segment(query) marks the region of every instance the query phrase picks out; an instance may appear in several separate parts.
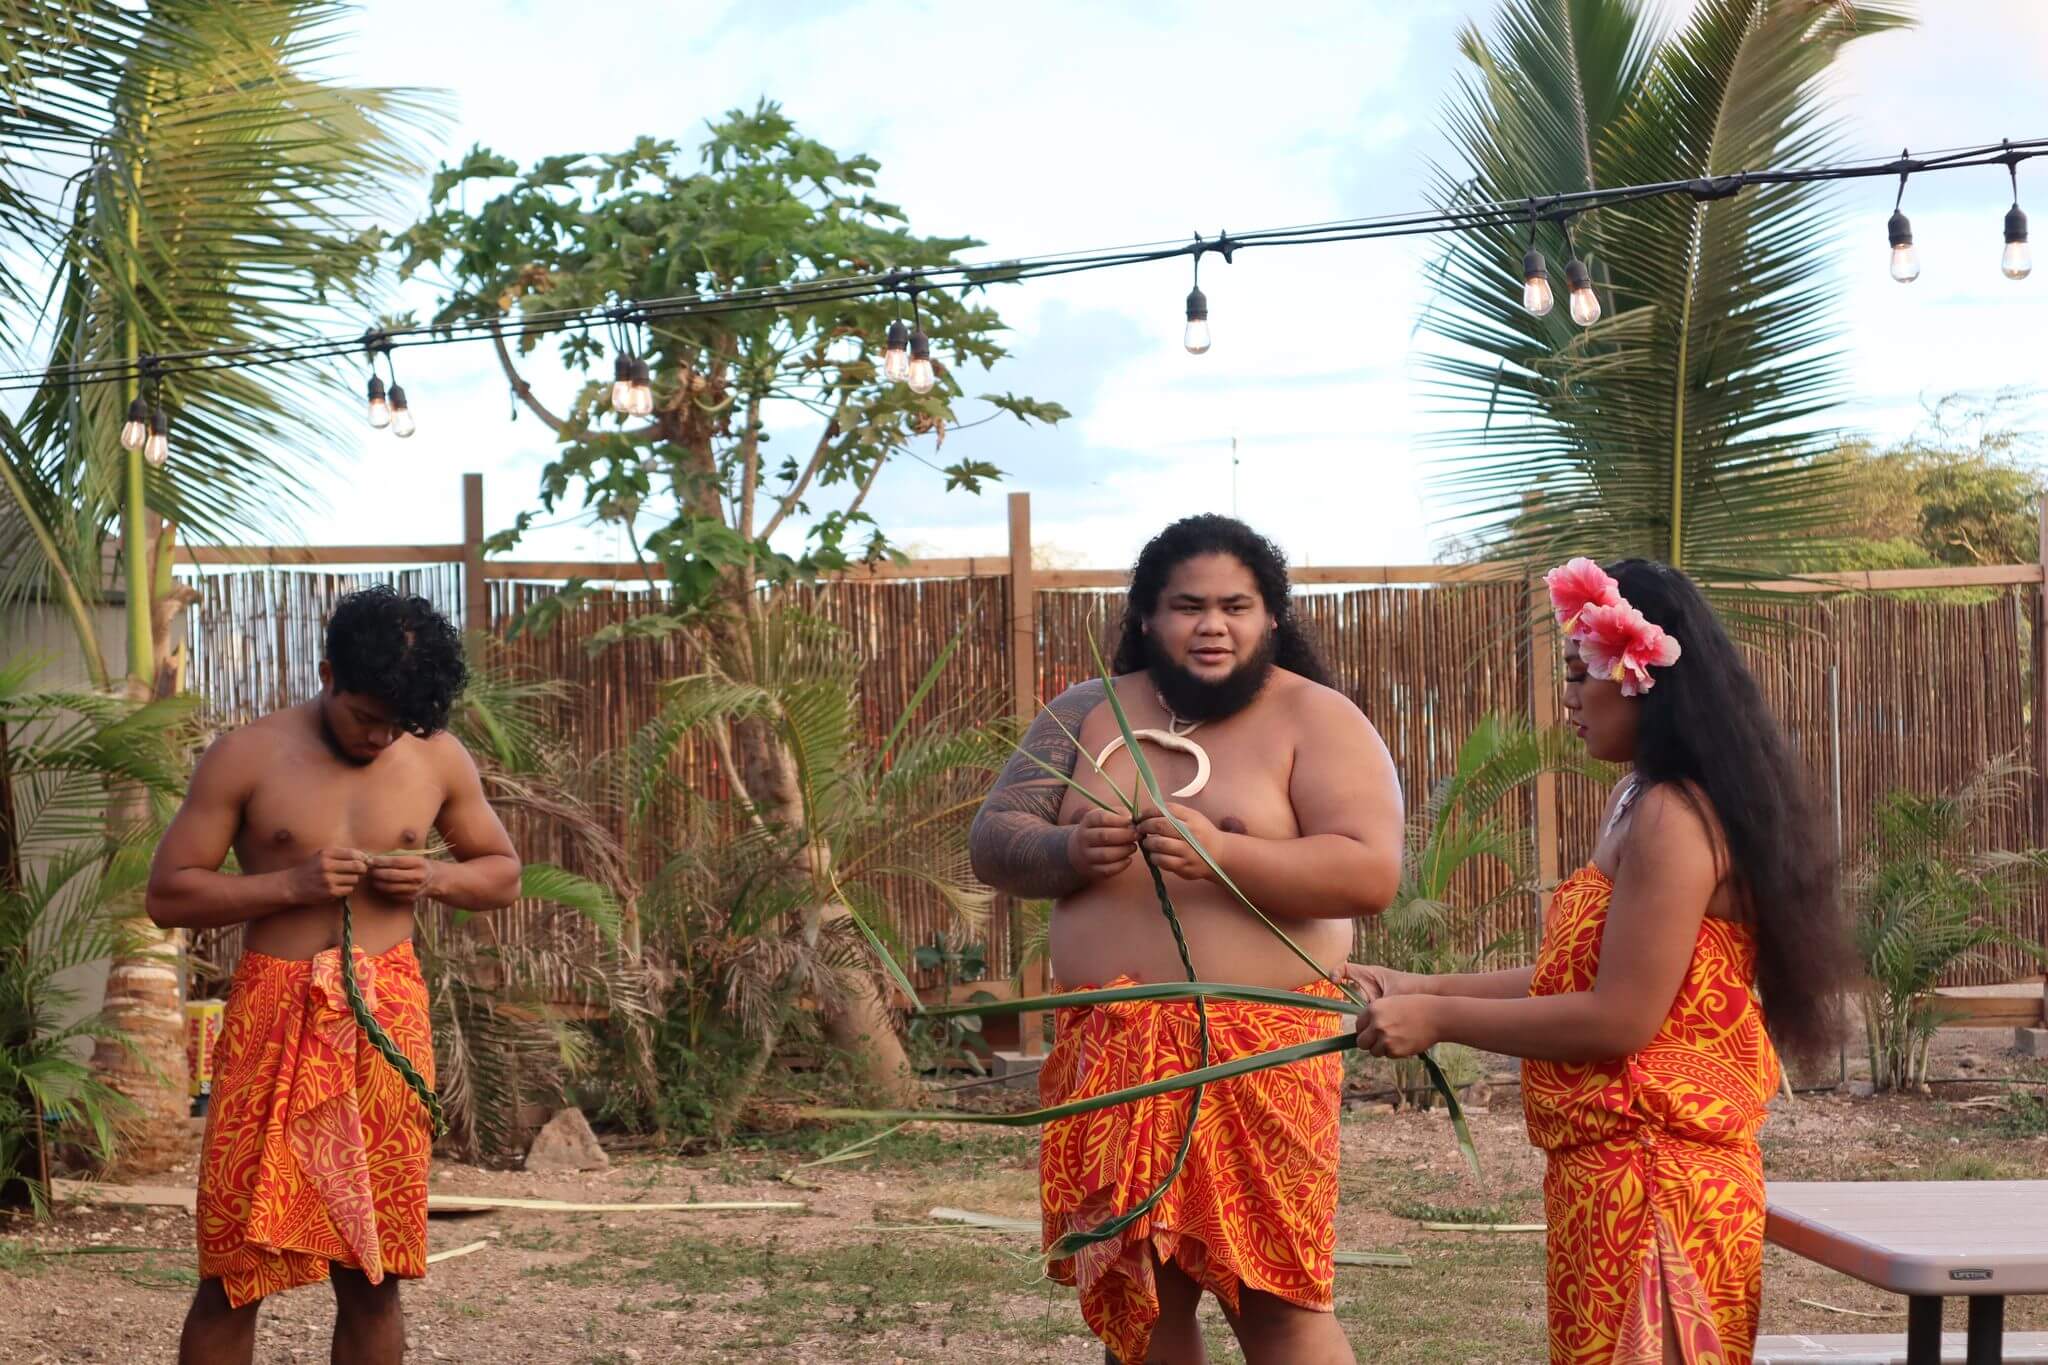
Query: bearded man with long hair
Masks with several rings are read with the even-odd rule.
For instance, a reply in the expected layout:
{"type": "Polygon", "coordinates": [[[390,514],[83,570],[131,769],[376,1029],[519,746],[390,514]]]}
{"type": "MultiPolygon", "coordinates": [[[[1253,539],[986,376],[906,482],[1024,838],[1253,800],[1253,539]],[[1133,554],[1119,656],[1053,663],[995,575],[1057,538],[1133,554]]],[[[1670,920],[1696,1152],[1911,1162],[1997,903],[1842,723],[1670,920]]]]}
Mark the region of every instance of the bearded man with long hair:
{"type": "MultiPolygon", "coordinates": [[[[1146,546],[1135,565],[1113,669],[1116,692],[1175,815],[1231,880],[1319,964],[1343,964],[1358,920],[1386,908],[1398,888],[1402,817],[1399,787],[1387,749],[1360,709],[1334,688],[1294,612],[1284,559],[1272,544],[1233,518],[1199,516],[1172,524],[1146,546]]],[[[1085,1321],[1123,1365],[1204,1359],[1195,1313],[1204,1291],[1218,1298],[1249,1359],[1325,1365],[1354,1359],[1331,1313],[1341,1064],[1334,1055],[1236,1077],[1207,1089],[1185,1167],[1152,1208],[1116,1235],[1052,1263],[1053,1277],[1078,1286],[1085,1321]]],[[[1099,807],[1052,773],[1065,774],[1099,797],[1133,789],[1135,770],[1099,679],[1072,687],[1048,706],[978,813],[970,840],[977,874],[997,890],[1055,902],[1049,937],[1053,975],[1061,991],[1186,979],[1178,947],[1158,906],[1146,859],[1163,873],[1201,979],[1337,996],[1338,989],[1279,942],[1218,880],[1209,865],[1157,811],[1139,820],[1099,807]]],[[[1040,1151],[1045,1246],[1136,1209],[1171,1165],[1187,1128],[1188,1096],[1175,1092],[1048,1124],[1040,1151]]],[[[1189,1002],[1127,1002],[1058,1011],[1056,1041],[1040,1076],[1044,1102],[1057,1105],[1193,1069],[1200,1064],[1195,1007],[1189,1002]]],[[[1220,1062],[1332,1033],[1340,1016],[1285,1005],[1209,1002],[1210,1062],[1220,1062]]]]}

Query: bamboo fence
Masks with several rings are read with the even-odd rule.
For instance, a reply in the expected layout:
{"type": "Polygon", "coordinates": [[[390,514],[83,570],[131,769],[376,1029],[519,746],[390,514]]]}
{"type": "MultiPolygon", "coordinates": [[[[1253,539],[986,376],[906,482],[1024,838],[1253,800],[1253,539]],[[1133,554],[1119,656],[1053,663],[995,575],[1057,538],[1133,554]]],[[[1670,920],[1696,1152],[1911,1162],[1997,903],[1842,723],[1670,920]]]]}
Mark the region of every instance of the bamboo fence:
{"type": "MultiPolygon", "coordinates": [[[[1943,790],[2003,753],[2042,764],[2041,571],[2036,565],[1851,576],[1838,586],[1870,590],[1771,598],[1752,610],[1745,645],[1765,696],[1800,751],[1823,803],[1839,781],[1843,845],[1853,853],[1868,833],[1871,809],[1891,789],[1943,790]]],[[[513,669],[564,684],[550,716],[557,738],[584,759],[619,749],[657,710],[662,684],[696,667],[680,636],[591,651],[592,633],[659,604],[631,586],[635,565],[482,563],[481,482],[470,476],[462,545],[388,548],[387,560],[411,567],[338,573],[317,565],[369,561],[377,547],[295,550],[254,547],[200,552],[190,680],[227,725],[314,692],[322,621],[338,595],[368,581],[390,581],[496,633],[573,573],[628,584],[575,607],[548,633],[523,634],[503,651],[513,669]]],[[[1339,686],[1376,723],[1390,750],[1412,809],[1450,766],[1470,729],[1490,711],[1547,723],[1560,713],[1557,644],[1525,580],[1482,569],[1420,566],[1303,570],[1298,608],[1339,686]]],[[[1089,634],[1108,650],[1122,606],[1120,573],[1032,569],[1027,495],[1012,495],[1008,556],[912,563],[793,590],[794,602],[838,625],[862,665],[862,722],[879,742],[935,656],[957,635],[959,653],[918,714],[920,724],[1021,714],[1094,672],[1089,634]]],[[[1576,780],[1540,782],[1523,800],[1546,886],[1590,851],[1603,794],[1576,780]]],[[[2002,848],[2048,844],[2041,782],[2018,805],[1995,814],[1983,834],[2002,848]]],[[[913,947],[952,927],[946,907],[906,884],[893,903],[895,937],[913,947]]],[[[677,756],[674,777],[706,798],[725,794],[710,746],[693,743],[677,756]]],[[[508,942],[567,941],[563,928],[528,905],[498,919],[495,931],[508,942]]],[[[1000,903],[984,938],[992,972],[1004,976],[1017,967],[1015,908],[1000,903]]],[[[2036,974],[2020,953],[1996,952],[1949,984],[1976,984],[2036,974]]],[[[1475,945],[1518,931],[1530,945],[1540,909],[1534,897],[1518,912],[1472,929],[1475,945]]],[[[2038,896],[2017,905],[2004,928],[2030,943],[2048,943],[2048,917],[2038,896]]],[[[553,830],[513,829],[528,857],[575,862],[553,830]]],[[[224,960],[234,952],[231,935],[202,944],[202,955],[224,960]]],[[[1473,892],[1499,888],[1498,868],[1471,872],[1473,892]]],[[[642,840],[643,869],[665,853],[642,840]]]]}

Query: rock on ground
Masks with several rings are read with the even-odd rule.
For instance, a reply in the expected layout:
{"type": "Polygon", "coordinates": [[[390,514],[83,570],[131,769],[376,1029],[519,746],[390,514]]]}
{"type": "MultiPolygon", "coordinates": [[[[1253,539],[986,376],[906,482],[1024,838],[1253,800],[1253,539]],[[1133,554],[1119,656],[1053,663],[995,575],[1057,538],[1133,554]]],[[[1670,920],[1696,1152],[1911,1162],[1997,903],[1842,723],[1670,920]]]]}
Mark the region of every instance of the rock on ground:
{"type": "Polygon", "coordinates": [[[537,1134],[526,1156],[525,1170],[559,1172],[609,1169],[610,1163],[580,1109],[572,1106],[556,1112],[537,1134]]]}

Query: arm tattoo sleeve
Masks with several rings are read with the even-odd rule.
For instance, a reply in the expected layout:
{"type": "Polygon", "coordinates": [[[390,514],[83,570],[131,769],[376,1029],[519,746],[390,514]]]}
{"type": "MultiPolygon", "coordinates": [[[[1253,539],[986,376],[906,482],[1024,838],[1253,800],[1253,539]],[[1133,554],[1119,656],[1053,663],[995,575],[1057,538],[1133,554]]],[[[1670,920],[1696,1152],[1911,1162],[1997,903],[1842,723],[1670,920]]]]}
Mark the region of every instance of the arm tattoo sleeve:
{"type": "MultiPolygon", "coordinates": [[[[1069,830],[1057,820],[1068,786],[1020,753],[1011,758],[975,817],[968,840],[975,876],[996,890],[1027,899],[1060,899],[1082,890],[1087,880],[1073,867],[1068,851],[1069,830]]],[[[1077,737],[1087,716],[1104,698],[1103,684],[1093,679],[1066,690],[1033,722],[1022,742],[1023,750],[1060,773],[1073,775],[1080,760],[1075,744],[1060,727],[1077,737]]]]}

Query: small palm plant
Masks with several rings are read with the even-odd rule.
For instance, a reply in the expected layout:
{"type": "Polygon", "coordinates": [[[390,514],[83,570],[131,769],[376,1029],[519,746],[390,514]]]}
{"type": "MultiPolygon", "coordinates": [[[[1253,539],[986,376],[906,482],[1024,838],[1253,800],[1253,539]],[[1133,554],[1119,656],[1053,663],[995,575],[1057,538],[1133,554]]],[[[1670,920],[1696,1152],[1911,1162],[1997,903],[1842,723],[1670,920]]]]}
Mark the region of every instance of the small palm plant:
{"type": "Polygon", "coordinates": [[[18,658],[0,666],[0,1203],[47,1205],[49,1182],[60,1148],[76,1148],[92,1161],[112,1156],[123,1111],[123,1098],[96,1075],[85,1060],[94,1041],[127,1042],[98,1012],[84,1012],[65,975],[108,958],[126,945],[122,925],[138,904],[154,842],[182,780],[179,739],[191,715],[189,704],[173,700],[139,706],[98,693],[35,689],[39,661],[18,658]],[[117,830],[108,818],[107,791],[115,784],[130,784],[152,796],[148,823],[117,830]]]}
{"type": "MultiPolygon", "coordinates": [[[[833,1020],[876,1019],[885,988],[878,966],[914,1001],[913,986],[894,968],[890,907],[914,887],[952,911],[955,932],[977,932],[985,922],[991,896],[972,876],[964,836],[990,776],[1008,759],[1017,727],[1008,719],[979,724],[957,716],[911,728],[954,651],[943,650],[879,746],[867,741],[860,717],[859,660],[836,627],[799,611],[782,609],[747,625],[751,678],[743,681],[714,666],[667,684],[662,709],[617,758],[618,801],[634,828],[655,833],[675,850],[647,894],[650,945],[674,987],[664,1015],[676,1039],[670,1055],[702,1057],[731,1029],[744,1040],[747,1061],[717,1077],[718,1101],[701,1115],[715,1143],[729,1137],[803,999],[814,1003],[834,1043],[833,1020]],[[724,802],[706,802],[677,777],[676,753],[693,736],[712,740],[733,796],[724,802]],[[727,737],[735,725],[765,726],[792,761],[787,771],[744,774],[732,765],[727,737]],[[808,825],[790,829],[772,815],[790,804],[748,784],[785,784],[799,791],[808,825]]],[[[902,1095],[908,1056],[894,1030],[844,1048],[866,1089],[902,1095]]]]}
{"type": "MultiPolygon", "coordinates": [[[[1518,719],[1491,713],[1482,718],[1460,748],[1452,770],[1433,785],[1427,800],[1408,822],[1400,885],[1394,900],[1373,924],[1360,926],[1360,955],[1396,970],[1424,974],[1472,972],[1522,939],[1518,928],[1486,937],[1491,925],[1518,915],[1538,892],[1533,828],[1517,802],[1530,783],[1544,773],[1575,773],[1600,782],[1612,776],[1608,766],[1591,759],[1563,729],[1539,730],[1518,719]]],[[[1427,1108],[1435,1096],[1418,1059],[1392,1062],[1396,1097],[1427,1108]]],[[[1474,1063],[1468,1049],[1448,1046],[1437,1050],[1445,1072],[1460,1082],[1473,1079],[1474,1063]]]]}
{"type": "Polygon", "coordinates": [[[2021,893],[2048,879],[2048,849],[1986,849],[1983,834],[1992,816],[2016,803],[2027,769],[2010,755],[1992,760],[1954,790],[1936,796],[1895,789],[1877,808],[1874,829],[1850,878],[1849,890],[1856,912],[1854,934],[1867,978],[1862,1003],[1874,1087],[1879,1090],[1924,1089],[1932,1038],[1944,1017],[1934,989],[1948,973],[1985,960],[1988,949],[2003,948],[2039,956],[2040,949],[1999,927],[2021,893]]]}
{"type": "Polygon", "coordinates": [[[450,726],[476,759],[487,797],[500,816],[533,827],[544,826],[580,870],[529,860],[522,868],[521,900],[559,912],[519,943],[501,941],[488,918],[460,911],[420,918],[415,942],[429,987],[438,1085],[448,1122],[450,1151],[472,1160],[503,1161],[518,1154],[522,1111],[529,1101],[556,1102],[596,1058],[595,1042],[576,1016],[600,1016],[620,1042],[621,1084],[648,1089],[647,984],[635,956],[624,907],[632,904],[637,886],[623,849],[584,794],[589,779],[547,732],[548,707],[562,695],[559,683],[517,675],[490,639],[476,636],[467,642],[472,674],[450,726]]]}

